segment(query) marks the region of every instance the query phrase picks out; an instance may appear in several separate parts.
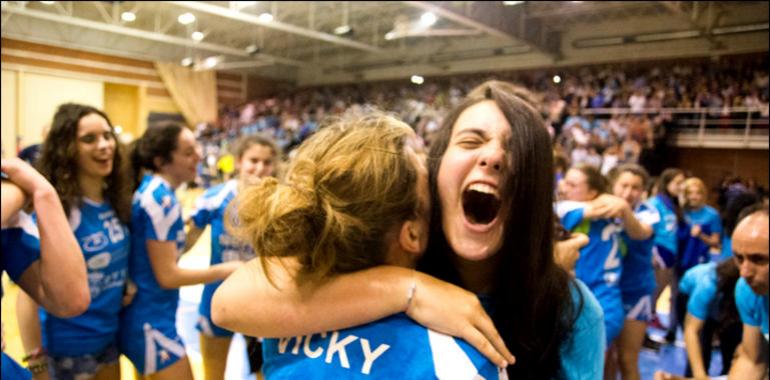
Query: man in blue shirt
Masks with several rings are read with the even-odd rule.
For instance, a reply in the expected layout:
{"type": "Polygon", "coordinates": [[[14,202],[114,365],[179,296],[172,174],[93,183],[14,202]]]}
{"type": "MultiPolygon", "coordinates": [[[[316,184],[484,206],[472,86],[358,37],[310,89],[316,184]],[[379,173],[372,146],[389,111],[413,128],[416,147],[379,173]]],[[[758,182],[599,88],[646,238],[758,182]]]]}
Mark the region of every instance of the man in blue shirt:
{"type": "Polygon", "coordinates": [[[735,291],[736,305],[743,323],[743,339],[729,374],[729,379],[764,379],[768,372],[768,295],[770,288],[768,283],[769,251],[769,222],[767,205],[763,207],[747,212],[748,216],[743,219],[736,227],[732,237],[733,254],[740,270],[741,279],[737,283],[735,291]]]}

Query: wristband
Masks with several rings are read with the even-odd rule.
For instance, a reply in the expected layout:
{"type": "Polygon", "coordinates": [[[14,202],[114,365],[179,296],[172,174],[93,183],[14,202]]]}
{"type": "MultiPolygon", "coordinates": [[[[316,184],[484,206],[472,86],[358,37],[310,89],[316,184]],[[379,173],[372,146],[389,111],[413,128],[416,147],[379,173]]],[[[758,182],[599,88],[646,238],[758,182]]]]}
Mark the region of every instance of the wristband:
{"type": "Polygon", "coordinates": [[[42,358],[47,356],[47,351],[42,347],[38,347],[34,349],[22,359],[22,362],[27,362],[35,359],[42,358]]]}
{"type": "Polygon", "coordinates": [[[416,293],[416,289],[417,283],[416,285],[416,280],[413,280],[413,281],[409,288],[407,292],[407,303],[406,307],[405,312],[408,312],[410,306],[414,297],[415,291],[416,293]]]}
{"type": "Polygon", "coordinates": [[[48,363],[46,362],[42,362],[40,363],[34,364],[27,366],[27,369],[34,375],[40,374],[48,371],[48,363]]]}

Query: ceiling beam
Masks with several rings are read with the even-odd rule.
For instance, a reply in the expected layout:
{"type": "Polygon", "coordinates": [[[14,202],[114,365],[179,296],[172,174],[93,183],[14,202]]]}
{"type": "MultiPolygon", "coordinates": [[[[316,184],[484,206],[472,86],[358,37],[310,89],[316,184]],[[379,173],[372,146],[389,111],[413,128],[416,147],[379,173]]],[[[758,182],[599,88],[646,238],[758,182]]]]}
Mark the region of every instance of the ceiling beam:
{"type": "MultiPolygon", "coordinates": [[[[8,4],[2,8],[2,11],[58,23],[70,25],[149,40],[181,46],[187,47],[194,46],[195,48],[223,54],[233,55],[243,57],[247,57],[250,55],[242,49],[205,42],[194,43],[191,39],[173,36],[110,24],[79,18],[55,14],[48,12],[33,10],[8,4]]],[[[260,53],[258,56],[272,62],[293,66],[302,67],[313,67],[314,65],[301,61],[260,53]]]]}
{"type": "Polygon", "coordinates": [[[432,12],[438,16],[481,31],[489,35],[511,41],[524,43],[553,60],[558,60],[562,58],[560,47],[560,37],[558,33],[549,31],[545,24],[536,20],[527,20],[522,13],[522,7],[511,7],[503,6],[501,2],[477,2],[469,3],[469,12],[472,16],[463,15],[440,4],[449,2],[403,1],[408,5],[432,12]]]}
{"type": "MultiPolygon", "coordinates": [[[[686,10],[682,8],[684,2],[676,1],[660,1],[659,3],[665,7],[670,13],[679,18],[688,22],[689,24],[700,32],[702,37],[706,38],[709,42],[712,49],[719,49],[724,47],[722,43],[716,39],[716,37],[711,34],[711,27],[714,25],[708,25],[704,27],[699,24],[698,21],[700,15],[698,7],[699,2],[693,2],[693,7],[689,16],[686,10]]],[[[713,2],[708,2],[709,12],[713,11],[713,2]]]]}
{"type": "Polygon", "coordinates": [[[189,9],[203,12],[226,18],[264,27],[278,30],[293,34],[300,35],[309,38],[374,53],[382,53],[384,50],[378,47],[310,29],[300,27],[275,20],[268,22],[260,21],[258,16],[237,11],[203,2],[191,1],[163,1],[166,3],[175,5],[189,9]]]}

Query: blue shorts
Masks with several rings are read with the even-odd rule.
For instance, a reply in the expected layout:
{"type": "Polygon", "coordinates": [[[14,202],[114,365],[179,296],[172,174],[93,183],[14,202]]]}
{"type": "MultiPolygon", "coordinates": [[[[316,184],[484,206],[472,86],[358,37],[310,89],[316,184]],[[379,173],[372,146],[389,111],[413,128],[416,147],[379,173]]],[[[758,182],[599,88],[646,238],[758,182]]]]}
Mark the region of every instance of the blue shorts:
{"type": "Polygon", "coordinates": [[[676,262],[676,254],[664,247],[657,245],[653,245],[653,259],[658,265],[660,267],[664,269],[668,269],[673,268],[676,262]]]}
{"type": "Polygon", "coordinates": [[[652,319],[651,295],[647,292],[631,292],[627,293],[623,293],[623,307],[625,314],[625,320],[635,320],[644,322],[648,322],[652,319]]]}
{"type": "Polygon", "coordinates": [[[211,319],[210,315],[199,314],[198,321],[196,327],[200,332],[202,334],[208,337],[233,337],[233,332],[222,328],[214,324],[214,323],[211,319]]]}
{"type": "Polygon", "coordinates": [[[161,324],[154,326],[146,321],[140,330],[136,328],[126,328],[121,331],[120,347],[123,354],[127,356],[140,374],[149,375],[158,372],[175,363],[186,356],[184,343],[177,333],[175,326],[162,326],[168,324],[161,324]]]}
{"type": "Polygon", "coordinates": [[[112,344],[99,354],[91,354],[80,356],[71,357],[61,356],[48,356],[49,373],[52,380],[73,380],[81,378],[92,378],[105,366],[118,363],[119,359],[119,353],[116,344],[112,344]]]}
{"type": "Polygon", "coordinates": [[[15,379],[24,380],[31,379],[32,375],[28,370],[22,367],[4,352],[2,352],[2,361],[0,369],[1,377],[3,380],[8,379],[15,379]]]}

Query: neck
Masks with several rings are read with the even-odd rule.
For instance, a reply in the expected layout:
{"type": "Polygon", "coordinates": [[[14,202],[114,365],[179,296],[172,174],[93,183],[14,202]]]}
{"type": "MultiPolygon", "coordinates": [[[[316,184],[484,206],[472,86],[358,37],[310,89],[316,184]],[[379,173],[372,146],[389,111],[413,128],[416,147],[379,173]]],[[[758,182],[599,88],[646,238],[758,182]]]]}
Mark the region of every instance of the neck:
{"type": "Polygon", "coordinates": [[[175,190],[181,185],[181,182],[175,180],[170,176],[164,173],[155,173],[162,178],[167,182],[168,182],[172,189],[175,190]]]}
{"type": "Polygon", "coordinates": [[[104,201],[104,178],[100,177],[96,177],[83,175],[80,175],[78,179],[79,185],[83,196],[87,198],[100,203],[104,201]]]}
{"type": "Polygon", "coordinates": [[[479,261],[473,261],[467,260],[457,255],[453,255],[452,259],[459,273],[464,288],[477,294],[491,292],[496,279],[496,271],[497,267],[500,263],[502,256],[501,254],[494,254],[493,256],[479,261]]]}

